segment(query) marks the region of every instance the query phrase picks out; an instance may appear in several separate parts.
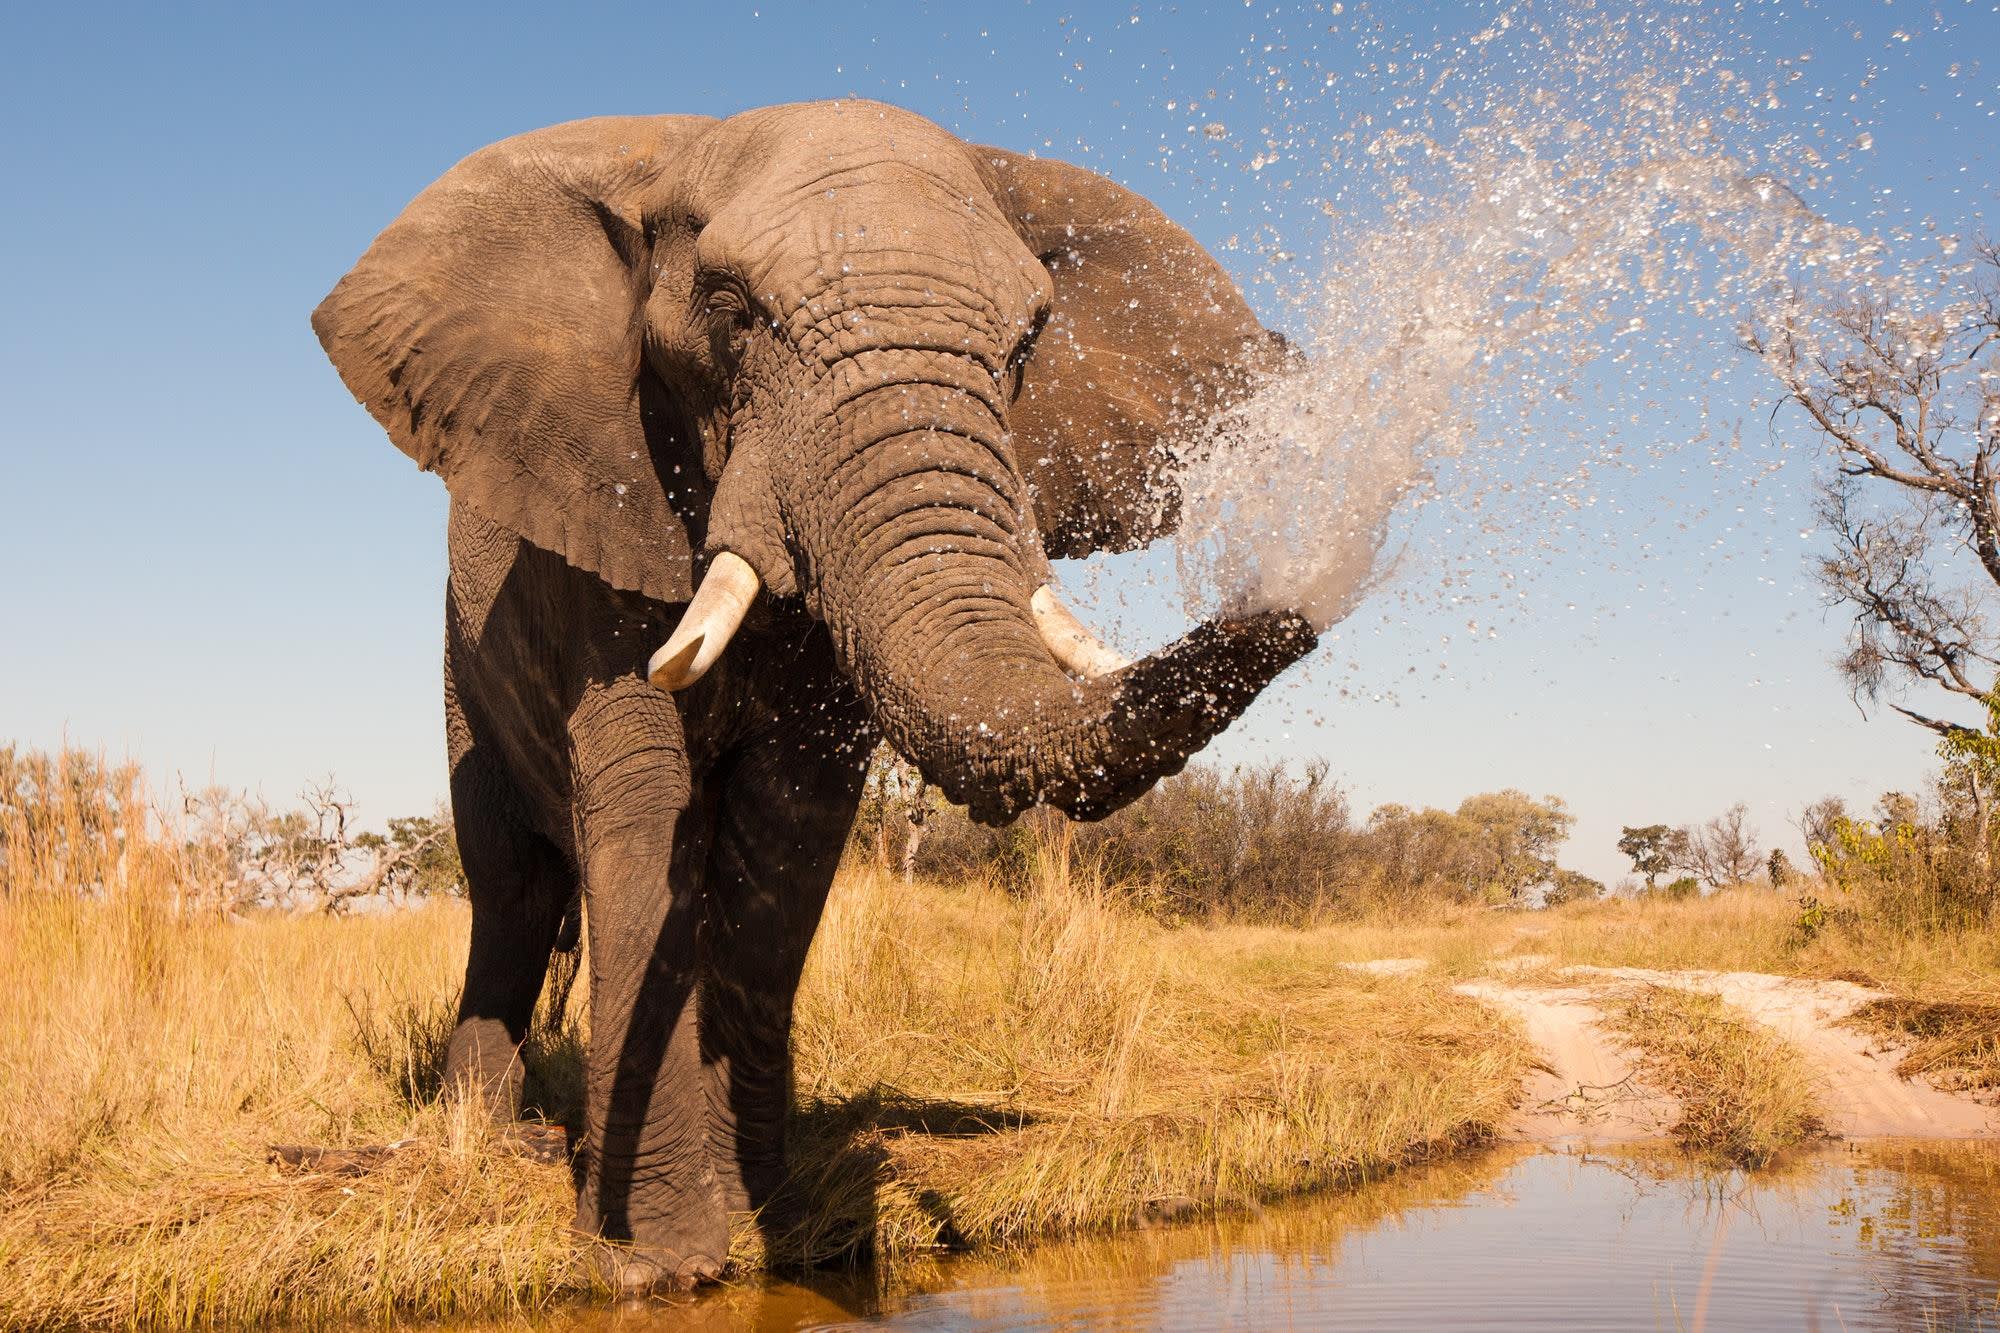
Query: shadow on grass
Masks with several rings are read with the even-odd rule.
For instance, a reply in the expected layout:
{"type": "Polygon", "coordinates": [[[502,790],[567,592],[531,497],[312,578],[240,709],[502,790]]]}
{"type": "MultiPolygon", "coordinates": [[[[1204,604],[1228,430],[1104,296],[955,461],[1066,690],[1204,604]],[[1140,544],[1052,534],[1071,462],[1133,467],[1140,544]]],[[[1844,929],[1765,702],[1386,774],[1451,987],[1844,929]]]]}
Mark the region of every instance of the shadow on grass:
{"type": "Polygon", "coordinates": [[[790,1174],[778,1198],[755,1219],[760,1234],[756,1257],[763,1267],[796,1272],[834,1267],[858,1267],[872,1261],[888,1227],[916,1242],[914,1248],[959,1249],[966,1244],[953,1219],[949,1200],[933,1190],[890,1189],[895,1182],[889,1144],[911,1136],[960,1141],[1017,1131],[1034,1122],[1018,1109],[914,1097],[878,1086],[841,1099],[816,1099],[794,1108],[788,1135],[790,1174]],[[880,1206],[891,1192],[896,1196],[896,1216],[884,1218],[880,1206]]]}
{"type": "MultiPolygon", "coordinates": [[[[894,1180],[889,1144],[914,1135],[939,1140],[963,1140],[1021,1130],[1033,1121],[1017,1109],[909,1096],[891,1089],[872,1088],[847,1098],[813,1100],[794,1108],[788,1130],[790,1173],[777,1197],[738,1231],[737,1257],[759,1267],[800,1273],[816,1269],[861,1267],[871,1261],[883,1232],[882,1197],[894,1180]]],[[[458,996],[453,994],[377,1008],[348,998],[356,1049],[413,1112],[428,1107],[442,1096],[445,1055],[457,1020],[458,996]]],[[[566,1002],[574,971],[565,976],[565,955],[555,956],[550,982],[521,1052],[525,1072],[521,1117],[563,1127],[573,1153],[583,1135],[585,1039],[581,1023],[566,1002]]],[[[948,1199],[933,1190],[896,1190],[900,1214],[889,1224],[924,1247],[963,1248],[948,1199]]]]}

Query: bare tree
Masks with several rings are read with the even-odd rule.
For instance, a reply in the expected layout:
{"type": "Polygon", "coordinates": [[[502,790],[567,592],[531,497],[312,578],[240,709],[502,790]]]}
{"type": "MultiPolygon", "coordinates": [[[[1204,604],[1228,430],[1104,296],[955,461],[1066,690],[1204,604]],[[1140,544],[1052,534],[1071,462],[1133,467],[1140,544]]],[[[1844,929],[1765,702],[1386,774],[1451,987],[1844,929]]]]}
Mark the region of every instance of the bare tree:
{"type": "Polygon", "coordinates": [[[1747,805],[1740,801],[1720,815],[1700,825],[1682,829],[1676,843],[1676,867],[1696,876],[1715,888],[1746,882],[1756,874],[1764,858],[1757,845],[1757,833],[1749,823],[1747,805]]]}
{"type": "Polygon", "coordinates": [[[276,853],[290,860],[281,873],[292,882],[294,895],[304,894],[329,904],[340,890],[344,863],[351,845],[349,822],[353,799],[330,778],[307,784],[300,797],[310,823],[304,823],[296,835],[276,843],[276,853]]]}
{"type": "Polygon", "coordinates": [[[1829,795],[1808,803],[1790,820],[1800,835],[1809,856],[1816,865],[1836,846],[1840,827],[1849,821],[1849,813],[1844,798],[1829,795]]]}
{"type": "Polygon", "coordinates": [[[194,793],[183,789],[183,809],[190,822],[189,852],[215,906],[231,912],[254,906],[291,908],[328,903],[345,881],[344,867],[352,845],[349,822],[353,801],[329,779],[309,785],[301,794],[302,809],[273,813],[264,799],[215,787],[194,793]]]}
{"type": "Polygon", "coordinates": [[[1816,514],[1833,541],[1815,571],[1828,603],[1852,613],[1848,650],[1838,663],[1858,706],[1882,702],[1940,737],[1945,756],[1967,788],[1979,865],[1990,875],[1991,807],[1999,775],[1991,729],[1910,707],[1887,696],[1921,683],[1993,712],[2000,657],[1991,611],[2000,592],[2000,245],[1981,242],[1956,294],[1933,300],[1868,298],[1751,330],[1745,344],[1764,359],[1826,446],[1834,467],[1819,489],[1816,514]]]}
{"type": "Polygon", "coordinates": [[[355,831],[352,798],[330,779],[310,784],[300,795],[300,808],[274,812],[263,798],[218,787],[181,792],[185,821],[180,830],[190,879],[202,904],[231,914],[255,907],[347,913],[361,900],[377,896],[396,902],[464,891],[452,819],[443,806],[431,815],[389,819],[386,834],[355,831]]]}
{"type": "Polygon", "coordinates": [[[853,834],[864,848],[872,845],[874,864],[886,871],[891,867],[890,841],[892,826],[901,827],[903,843],[899,863],[904,882],[912,882],[929,823],[939,798],[915,766],[884,744],[872,754],[865,776],[863,793],[853,834]]]}
{"type": "Polygon", "coordinates": [[[441,809],[436,816],[390,820],[390,835],[363,834],[352,841],[355,848],[369,853],[372,861],[365,869],[326,891],[322,908],[331,914],[344,914],[357,900],[379,895],[404,901],[428,892],[462,890],[462,870],[456,859],[455,828],[448,812],[441,809]]]}

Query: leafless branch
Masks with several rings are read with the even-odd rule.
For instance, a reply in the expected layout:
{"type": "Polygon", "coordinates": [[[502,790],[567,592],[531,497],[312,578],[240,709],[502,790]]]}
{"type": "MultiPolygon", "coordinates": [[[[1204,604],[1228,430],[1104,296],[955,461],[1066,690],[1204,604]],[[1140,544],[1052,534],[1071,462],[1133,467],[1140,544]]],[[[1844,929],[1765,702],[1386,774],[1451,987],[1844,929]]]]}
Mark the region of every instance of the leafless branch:
{"type": "MultiPolygon", "coordinates": [[[[1826,446],[1831,466],[1819,489],[1816,515],[1831,540],[1815,571],[1827,601],[1852,613],[1848,650],[1838,663],[1858,705],[1887,701],[1884,696],[1922,682],[1971,701],[1986,697],[2000,674],[2000,654],[1989,609],[2000,589],[2000,246],[1981,240],[1961,295],[1930,305],[1862,301],[1789,316],[1747,332],[1744,345],[1761,357],[1826,446]]],[[[1912,721],[1948,737],[1959,724],[1889,703],[1912,721]]]]}

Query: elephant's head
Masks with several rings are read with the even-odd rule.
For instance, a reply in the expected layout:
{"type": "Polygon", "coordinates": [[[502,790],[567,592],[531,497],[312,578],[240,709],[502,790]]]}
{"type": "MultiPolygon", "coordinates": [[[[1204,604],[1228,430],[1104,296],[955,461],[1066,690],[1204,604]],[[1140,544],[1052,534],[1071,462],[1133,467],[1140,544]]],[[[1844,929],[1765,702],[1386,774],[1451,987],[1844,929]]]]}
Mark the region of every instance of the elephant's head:
{"type": "Polygon", "coordinates": [[[1162,476],[1176,432],[1211,415],[1281,354],[1220,268],[1193,240],[1145,201],[1086,170],[964,143],[922,118],[878,103],[846,102],[772,108],[731,117],[602,118],[531,133],[472,154],[419,196],[318,308],[313,325],[346,382],[404,451],[444,477],[456,500],[619,587],[691,607],[653,667],[656,681],[679,687],[715,661],[753,596],[799,597],[833,634],[839,658],[889,739],[947,794],[991,820],[1041,800],[1086,817],[1112,810],[1184,763],[1315,639],[1301,619],[1277,613],[1207,626],[1129,667],[1094,642],[1047,591],[1047,558],[1133,547],[1170,528],[1177,506],[1162,476]]]}

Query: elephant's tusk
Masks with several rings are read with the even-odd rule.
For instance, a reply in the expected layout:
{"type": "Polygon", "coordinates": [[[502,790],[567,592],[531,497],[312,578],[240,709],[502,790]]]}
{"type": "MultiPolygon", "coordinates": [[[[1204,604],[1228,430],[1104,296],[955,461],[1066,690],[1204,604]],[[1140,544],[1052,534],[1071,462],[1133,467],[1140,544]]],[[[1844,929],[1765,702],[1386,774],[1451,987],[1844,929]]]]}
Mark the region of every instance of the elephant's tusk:
{"type": "Polygon", "coordinates": [[[732,553],[723,551],[713,559],[683,616],[667,643],[653,655],[648,664],[649,681],[665,690],[678,691],[698,681],[717,660],[735,634],[760,588],[759,576],[746,561],[732,553]]]}
{"type": "Polygon", "coordinates": [[[1040,635],[1057,662],[1072,676],[1094,678],[1114,673],[1132,665],[1130,660],[1102,643],[1058,600],[1052,588],[1045,584],[1037,589],[1031,600],[1031,610],[1040,635]]]}

